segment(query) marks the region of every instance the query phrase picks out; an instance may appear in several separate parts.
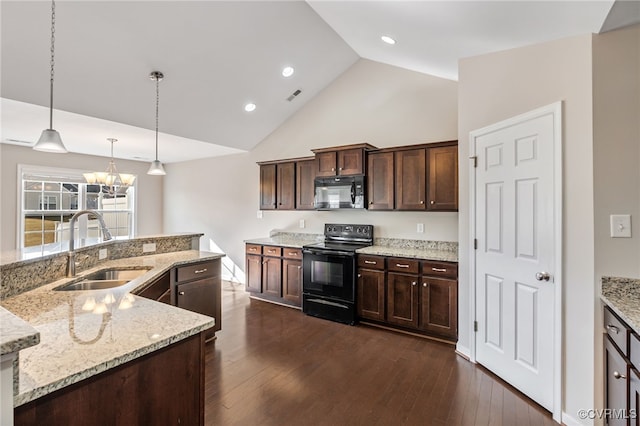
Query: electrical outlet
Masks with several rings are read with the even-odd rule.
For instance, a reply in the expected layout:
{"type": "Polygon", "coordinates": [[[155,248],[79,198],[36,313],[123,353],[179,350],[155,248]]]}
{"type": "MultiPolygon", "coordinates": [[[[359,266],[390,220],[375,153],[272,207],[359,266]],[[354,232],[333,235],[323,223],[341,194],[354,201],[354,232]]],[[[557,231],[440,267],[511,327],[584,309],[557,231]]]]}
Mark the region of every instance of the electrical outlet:
{"type": "Polygon", "coordinates": [[[103,260],[107,258],[108,254],[108,253],[107,249],[100,249],[99,252],[99,260],[103,260]]]}
{"type": "Polygon", "coordinates": [[[262,219],[263,217],[263,212],[260,210],[258,210],[257,213],[257,219],[262,219]]]}
{"type": "Polygon", "coordinates": [[[631,238],[631,215],[610,215],[610,234],[612,238],[631,238]]]}
{"type": "Polygon", "coordinates": [[[154,243],[146,243],[144,244],[143,245],[143,253],[155,252],[156,250],[156,244],[154,243]]]}
{"type": "Polygon", "coordinates": [[[305,221],[306,220],[303,219],[299,220],[299,228],[305,228],[305,221]]]}
{"type": "Polygon", "coordinates": [[[420,233],[424,233],[424,224],[422,223],[418,223],[417,226],[417,232],[420,233]]]}

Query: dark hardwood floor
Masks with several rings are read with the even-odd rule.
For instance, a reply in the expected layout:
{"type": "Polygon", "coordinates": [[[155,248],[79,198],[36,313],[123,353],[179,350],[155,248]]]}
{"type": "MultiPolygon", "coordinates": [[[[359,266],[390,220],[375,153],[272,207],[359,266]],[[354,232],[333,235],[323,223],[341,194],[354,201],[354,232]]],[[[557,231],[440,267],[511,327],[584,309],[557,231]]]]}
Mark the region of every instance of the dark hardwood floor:
{"type": "Polygon", "coordinates": [[[241,285],[223,282],[223,322],[217,340],[207,345],[206,356],[205,421],[207,425],[516,425],[555,425],[548,413],[487,371],[456,355],[453,346],[424,339],[365,326],[349,326],[307,316],[297,310],[250,299],[241,285]]]}

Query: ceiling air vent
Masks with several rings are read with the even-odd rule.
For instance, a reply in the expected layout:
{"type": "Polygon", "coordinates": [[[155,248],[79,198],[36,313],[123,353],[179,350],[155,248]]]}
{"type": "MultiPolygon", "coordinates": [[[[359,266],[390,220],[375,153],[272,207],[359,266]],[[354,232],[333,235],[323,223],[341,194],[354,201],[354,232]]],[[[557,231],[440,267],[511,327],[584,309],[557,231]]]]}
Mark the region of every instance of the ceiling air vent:
{"type": "Polygon", "coordinates": [[[301,94],[302,91],[299,89],[298,89],[292,93],[287,99],[289,101],[291,101],[296,97],[301,94]]]}

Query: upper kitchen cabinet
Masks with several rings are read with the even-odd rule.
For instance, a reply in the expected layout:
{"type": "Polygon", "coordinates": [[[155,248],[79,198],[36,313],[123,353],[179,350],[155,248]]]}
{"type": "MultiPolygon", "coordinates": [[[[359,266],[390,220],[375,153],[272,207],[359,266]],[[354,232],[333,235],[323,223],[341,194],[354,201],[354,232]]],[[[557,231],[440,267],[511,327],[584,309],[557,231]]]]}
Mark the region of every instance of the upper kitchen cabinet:
{"type": "Polygon", "coordinates": [[[365,152],[376,148],[366,143],[330,148],[314,149],[316,167],[315,174],[318,177],[360,175],[365,174],[365,152]]]}
{"type": "Polygon", "coordinates": [[[428,196],[429,203],[427,207],[428,210],[450,211],[458,211],[458,152],[457,145],[432,148],[427,149],[428,179],[428,196]]]}
{"type": "Polygon", "coordinates": [[[314,210],[314,181],[315,177],[316,163],[314,158],[310,158],[296,161],[296,209],[301,210],[314,210]]]}
{"type": "Polygon", "coordinates": [[[291,210],[295,208],[296,191],[295,189],[296,177],[296,164],[292,161],[280,162],[259,163],[260,167],[260,210],[272,210],[276,209],[287,210],[291,210]]]}
{"type": "Polygon", "coordinates": [[[426,210],[426,149],[416,149],[395,152],[395,160],[396,169],[395,176],[396,209],[401,210],[426,210]]]}
{"type": "Polygon", "coordinates": [[[367,160],[368,164],[367,169],[367,176],[368,210],[393,210],[394,206],[394,152],[379,152],[377,153],[369,153],[367,160]]]}

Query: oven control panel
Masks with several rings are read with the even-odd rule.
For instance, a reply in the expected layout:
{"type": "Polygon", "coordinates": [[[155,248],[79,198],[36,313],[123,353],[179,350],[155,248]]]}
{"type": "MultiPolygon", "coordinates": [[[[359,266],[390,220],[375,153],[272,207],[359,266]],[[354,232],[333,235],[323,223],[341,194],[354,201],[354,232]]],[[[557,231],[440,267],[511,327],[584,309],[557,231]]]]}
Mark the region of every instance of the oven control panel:
{"type": "Polygon", "coordinates": [[[358,241],[359,240],[373,240],[373,225],[342,224],[325,224],[325,237],[330,239],[335,238],[358,241]]]}

